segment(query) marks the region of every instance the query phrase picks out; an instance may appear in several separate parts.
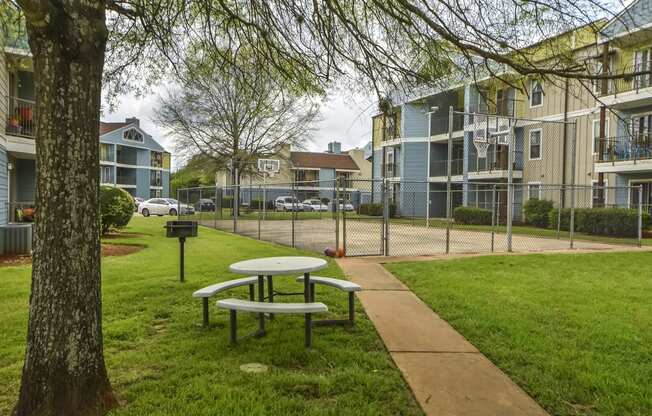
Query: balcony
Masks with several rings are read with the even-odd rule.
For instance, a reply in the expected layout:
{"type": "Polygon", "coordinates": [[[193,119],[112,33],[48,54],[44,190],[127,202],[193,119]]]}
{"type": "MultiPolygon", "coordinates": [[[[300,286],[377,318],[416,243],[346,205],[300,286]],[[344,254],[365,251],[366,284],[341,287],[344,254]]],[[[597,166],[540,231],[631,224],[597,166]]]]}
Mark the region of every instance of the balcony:
{"type": "Polygon", "coordinates": [[[384,177],[389,178],[399,177],[401,176],[400,169],[400,164],[398,163],[387,163],[383,166],[382,170],[384,173],[384,177]]]}
{"type": "Polygon", "coordinates": [[[599,88],[597,94],[605,104],[616,108],[625,109],[648,104],[652,104],[652,60],[626,65],[620,74],[630,74],[642,72],[648,72],[639,75],[609,80],[606,90],[599,88]]]}
{"type": "Polygon", "coordinates": [[[608,138],[604,140],[604,144],[601,146],[604,150],[598,154],[596,166],[596,172],[604,173],[609,172],[625,172],[652,171],[652,133],[647,131],[634,135],[629,135],[618,137],[608,138]]]}
{"type": "Polygon", "coordinates": [[[26,100],[16,97],[7,97],[8,103],[8,114],[6,122],[5,133],[8,135],[33,139],[36,138],[36,128],[35,105],[35,101],[26,100]]]}
{"type": "MultiPolygon", "coordinates": [[[[468,171],[469,180],[498,179],[507,179],[509,170],[508,152],[506,146],[499,146],[499,149],[487,151],[487,158],[480,158],[472,157],[469,162],[468,171]]],[[[522,178],[523,161],[522,152],[516,150],[514,153],[513,170],[513,178],[522,178]]]]}
{"type": "MultiPolygon", "coordinates": [[[[448,175],[448,160],[431,160],[430,165],[430,177],[443,177],[448,175]]],[[[451,176],[462,175],[463,173],[463,164],[464,160],[460,158],[461,159],[451,159],[451,176]]]]}
{"type": "Polygon", "coordinates": [[[137,151],[136,149],[123,146],[118,146],[117,151],[116,160],[118,164],[127,165],[132,165],[136,166],[138,163],[137,151]]]}

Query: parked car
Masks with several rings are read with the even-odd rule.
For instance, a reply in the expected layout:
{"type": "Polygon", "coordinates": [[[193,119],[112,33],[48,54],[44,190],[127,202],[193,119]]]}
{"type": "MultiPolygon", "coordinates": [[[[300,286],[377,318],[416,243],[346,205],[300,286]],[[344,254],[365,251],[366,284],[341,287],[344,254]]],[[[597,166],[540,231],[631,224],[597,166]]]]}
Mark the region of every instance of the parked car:
{"type": "Polygon", "coordinates": [[[302,203],[304,207],[304,211],[328,211],[328,206],[321,201],[320,199],[307,199],[302,202],[302,203]]]}
{"type": "Polygon", "coordinates": [[[334,211],[335,203],[337,202],[339,203],[338,210],[341,211],[345,210],[348,211],[354,211],[355,209],[353,205],[350,202],[340,198],[341,199],[334,199],[329,202],[329,211],[334,211]]]}
{"type": "Polygon", "coordinates": [[[140,197],[134,197],[134,211],[138,211],[138,208],[141,203],[144,202],[144,199],[140,197]]]}
{"type": "Polygon", "coordinates": [[[278,211],[303,211],[304,207],[302,203],[297,200],[297,199],[290,196],[280,196],[275,199],[275,209],[278,211]]]}
{"type": "Polygon", "coordinates": [[[202,198],[203,199],[199,199],[195,206],[196,211],[205,212],[214,212],[216,207],[214,201],[210,199],[202,198]]]}
{"type": "Polygon", "coordinates": [[[152,215],[156,215],[160,216],[165,215],[177,216],[179,209],[181,215],[191,215],[196,212],[192,206],[185,204],[180,204],[177,200],[170,198],[152,198],[139,204],[138,211],[140,213],[145,217],[152,215]]]}

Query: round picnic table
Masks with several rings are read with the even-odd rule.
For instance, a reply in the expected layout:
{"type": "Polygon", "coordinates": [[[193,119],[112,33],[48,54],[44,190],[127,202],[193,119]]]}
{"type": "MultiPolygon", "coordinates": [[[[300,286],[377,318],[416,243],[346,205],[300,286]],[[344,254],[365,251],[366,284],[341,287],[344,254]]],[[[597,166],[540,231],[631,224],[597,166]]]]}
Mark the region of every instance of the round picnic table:
{"type": "MultiPolygon", "coordinates": [[[[294,275],[298,273],[303,273],[304,277],[304,300],[307,304],[311,302],[310,291],[310,273],[316,271],[321,270],[327,267],[327,262],[323,259],[311,257],[297,256],[288,256],[284,257],[272,257],[252,259],[243,261],[230,265],[229,270],[233,273],[245,275],[258,275],[258,301],[264,301],[264,278],[267,277],[268,283],[268,298],[269,302],[273,302],[275,292],[273,288],[273,276],[280,275],[294,275]]],[[[306,342],[308,346],[311,342],[309,332],[311,325],[311,314],[305,314],[306,324],[306,342]]],[[[259,313],[259,326],[258,335],[261,336],[265,334],[265,318],[264,313],[259,313]]],[[[273,319],[273,315],[270,315],[270,319],[273,319]]]]}

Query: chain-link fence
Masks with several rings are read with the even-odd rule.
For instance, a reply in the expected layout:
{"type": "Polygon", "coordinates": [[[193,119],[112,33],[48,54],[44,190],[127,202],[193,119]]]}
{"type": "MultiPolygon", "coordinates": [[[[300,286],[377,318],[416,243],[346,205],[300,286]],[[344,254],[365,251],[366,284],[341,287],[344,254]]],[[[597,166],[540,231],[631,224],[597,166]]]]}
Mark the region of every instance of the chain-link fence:
{"type": "MultiPolygon", "coordinates": [[[[331,180],[309,183],[241,186],[238,193],[235,187],[205,187],[178,190],[180,205],[192,205],[195,213],[183,217],[195,219],[202,225],[259,239],[318,252],[328,249],[341,250],[349,256],[387,255],[428,255],[454,253],[473,253],[562,250],[571,248],[608,249],[616,245],[640,245],[644,228],[650,221],[643,204],[637,204],[641,187],[604,187],[598,190],[596,186],[546,185],[535,186],[520,183],[476,182],[454,182],[441,184],[422,181],[358,180],[331,180]],[[607,204],[596,206],[597,196],[601,191],[618,199],[630,199],[629,207],[607,204]],[[610,211],[598,208],[617,208],[610,211]]],[[[188,213],[182,207],[179,212],[188,213]]]]}
{"type": "Polygon", "coordinates": [[[344,176],[326,180],[300,182],[180,189],[177,196],[181,204],[192,205],[199,222],[203,225],[285,245],[321,252],[329,248],[349,256],[370,255],[427,255],[447,253],[470,253],[561,250],[571,248],[608,249],[618,245],[641,245],[649,223],[652,191],[643,185],[629,186],[606,174],[593,174],[592,150],[576,146],[579,123],[533,120],[506,116],[451,111],[448,118],[440,117],[431,119],[431,137],[426,146],[394,142],[384,145],[380,169],[385,179],[367,179],[344,176]]]}

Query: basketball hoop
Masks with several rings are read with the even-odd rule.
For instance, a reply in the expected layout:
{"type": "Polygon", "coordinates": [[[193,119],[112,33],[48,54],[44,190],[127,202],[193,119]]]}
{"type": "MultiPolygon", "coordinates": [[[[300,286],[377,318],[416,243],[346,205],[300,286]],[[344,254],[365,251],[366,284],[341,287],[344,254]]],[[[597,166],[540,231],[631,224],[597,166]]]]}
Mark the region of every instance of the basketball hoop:
{"type": "Polygon", "coordinates": [[[258,159],[258,170],[265,176],[274,177],[280,170],[280,160],[274,159],[258,159]]]}
{"type": "Polygon", "coordinates": [[[477,154],[479,158],[486,158],[487,154],[488,148],[490,144],[488,141],[483,138],[479,137],[475,137],[473,141],[475,147],[477,151],[477,154]]]}

